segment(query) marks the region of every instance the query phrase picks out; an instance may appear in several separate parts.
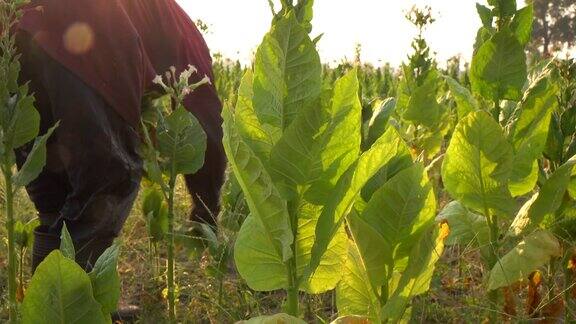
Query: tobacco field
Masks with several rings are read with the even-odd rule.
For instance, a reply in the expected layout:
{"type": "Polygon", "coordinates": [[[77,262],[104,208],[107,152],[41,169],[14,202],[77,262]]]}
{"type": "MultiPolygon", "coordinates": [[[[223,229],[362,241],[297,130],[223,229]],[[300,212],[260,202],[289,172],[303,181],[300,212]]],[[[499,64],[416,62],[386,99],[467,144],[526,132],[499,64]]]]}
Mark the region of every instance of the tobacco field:
{"type": "MultiPolygon", "coordinates": [[[[228,162],[227,180],[221,194],[221,209],[216,228],[188,221],[191,204],[181,175],[195,173],[202,167],[207,138],[196,119],[181,107],[182,95],[207,83],[187,84],[193,69],[155,80],[167,93],[143,114],[143,151],[147,176],[122,236],[99,260],[89,274],[74,263],[74,246],[64,230],[61,248],[46,259],[32,277],[28,267],[36,214],[23,188],[39,174],[46,160],[45,144],[51,133],[38,135],[38,115],[26,86],[17,84],[18,58],[10,37],[2,33],[0,69],[0,168],[2,172],[0,228],[0,323],[107,323],[119,303],[140,305],[142,311],[135,323],[555,323],[576,321],[576,60],[533,56],[527,47],[532,35],[534,6],[520,7],[515,0],[491,0],[476,6],[481,21],[471,58],[438,63],[422,32],[434,21],[429,8],[411,10],[406,16],[418,30],[402,67],[375,67],[358,59],[331,66],[321,60],[316,47],[323,35],[312,35],[314,0],[283,1],[281,7],[271,5],[273,19],[249,67],[217,55],[214,61],[215,84],[223,101],[223,142],[228,162]],[[16,170],[12,151],[33,140],[35,146],[23,168],[16,170]],[[157,144],[148,137],[151,128],[156,128],[157,144]]],[[[0,4],[3,25],[16,18],[15,5],[0,4]]]]}

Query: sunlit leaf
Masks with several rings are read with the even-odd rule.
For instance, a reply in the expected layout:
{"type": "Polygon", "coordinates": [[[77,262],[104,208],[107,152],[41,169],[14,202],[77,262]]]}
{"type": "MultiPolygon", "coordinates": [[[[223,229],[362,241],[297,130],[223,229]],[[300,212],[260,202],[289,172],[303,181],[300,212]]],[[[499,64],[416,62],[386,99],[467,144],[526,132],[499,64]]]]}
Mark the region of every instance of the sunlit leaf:
{"type": "Polygon", "coordinates": [[[353,315],[366,316],[371,322],[380,323],[380,304],[377,296],[372,287],[363,261],[356,245],[353,241],[350,241],[348,251],[348,259],[347,259],[343,277],[336,290],[336,305],[338,309],[338,316],[344,317],[338,323],[354,323],[343,319],[353,315]]]}
{"type": "Polygon", "coordinates": [[[514,203],[508,188],[508,183],[512,167],[512,146],[505,140],[501,127],[486,112],[478,111],[470,114],[461,120],[456,128],[445,156],[442,168],[442,176],[446,189],[452,197],[458,200],[465,206],[482,214],[492,211],[505,215],[510,214],[514,208],[514,203]]]}
{"type": "Polygon", "coordinates": [[[98,259],[89,275],[93,287],[94,297],[102,306],[102,310],[104,314],[110,314],[117,310],[118,303],[120,298],[120,293],[121,289],[120,282],[120,278],[117,270],[118,262],[119,248],[118,243],[105,250],[98,259]]]}
{"type": "Polygon", "coordinates": [[[22,306],[22,322],[26,324],[47,323],[77,323],[96,324],[109,323],[111,318],[105,316],[100,305],[93,296],[93,290],[89,276],[72,260],[62,255],[60,251],[56,250],[49,255],[37,268],[25,296],[22,306]]]}
{"type": "Polygon", "coordinates": [[[527,79],[526,55],[522,46],[516,37],[508,30],[503,30],[498,32],[490,39],[483,43],[473,57],[470,72],[470,77],[473,91],[493,101],[502,99],[517,100],[521,99],[521,91],[527,79]]]}
{"type": "Polygon", "coordinates": [[[560,244],[553,234],[547,231],[539,230],[529,235],[514,248],[498,261],[491,270],[488,282],[488,289],[493,290],[502,287],[508,286],[520,280],[528,278],[529,274],[548,263],[552,258],[562,256],[562,250],[560,244]]]}

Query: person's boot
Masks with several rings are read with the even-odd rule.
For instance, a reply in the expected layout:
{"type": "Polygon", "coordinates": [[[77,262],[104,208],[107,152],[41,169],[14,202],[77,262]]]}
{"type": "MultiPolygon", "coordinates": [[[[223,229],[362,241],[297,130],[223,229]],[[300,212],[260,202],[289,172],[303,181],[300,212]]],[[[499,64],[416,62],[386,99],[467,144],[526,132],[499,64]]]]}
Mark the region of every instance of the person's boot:
{"type": "Polygon", "coordinates": [[[37,227],[34,231],[34,240],[32,252],[32,272],[35,272],[36,269],[45,258],[54,250],[59,249],[60,245],[60,237],[48,231],[50,227],[43,225],[37,227]]]}

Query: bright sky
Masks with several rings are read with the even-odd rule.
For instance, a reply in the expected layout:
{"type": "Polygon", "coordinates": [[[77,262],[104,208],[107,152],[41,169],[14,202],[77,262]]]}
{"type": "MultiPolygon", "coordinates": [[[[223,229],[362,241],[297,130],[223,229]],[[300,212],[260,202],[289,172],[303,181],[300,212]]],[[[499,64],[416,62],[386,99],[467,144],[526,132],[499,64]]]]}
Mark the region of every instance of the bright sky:
{"type": "MultiPolygon", "coordinates": [[[[477,30],[481,24],[475,10],[475,0],[315,0],[314,35],[325,33],[318,47],[324,63],[339,61],[343,58],[354,59],[355,44],[359,43],[362,47],[362,60],[378,65],[389,62],[397,67],[411,51],[410,43],[417,31],[403,16],[414,4],[418,6],[430,5],[437,20],[426,32],[426,37],[433,51],[437,53],[437,57],[440,63],[455,55],[461,54],[465,60],[469,60],[477,30]]],[[[210,26],[206,39],[213,52],[220,52],[226,57],[240,60],[244,63],[249,63],[256,48],[269,28],[271,13],[266,0],[177,0],[194,20],[200,19],[210,26]]]]}

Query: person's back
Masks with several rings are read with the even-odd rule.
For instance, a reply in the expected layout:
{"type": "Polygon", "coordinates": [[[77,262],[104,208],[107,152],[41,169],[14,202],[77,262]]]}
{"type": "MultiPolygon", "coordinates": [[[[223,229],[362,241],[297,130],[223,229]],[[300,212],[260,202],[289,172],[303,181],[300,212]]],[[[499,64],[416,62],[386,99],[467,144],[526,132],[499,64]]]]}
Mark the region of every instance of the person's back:
{"type": "MultiPolygon", "coordinates": [[[[197,77],[212,76],[210,54],[202,37],[192,22],[174,0],[36,0],[27,5],[18,27],[17,40],[22,56],[22,82],[30,82],[31,91],[35,93],[44,131],[56,121],[61,123],[48,147],[48,165],[39,178],[26,188],[39,211],[42,226],[35,232],[34,267],[52,250],[58,247],[60,226],[65,221],[76,244],[81,244],[86,255],[80,257],[79,263],[88,267],[119,233],[135,198],[142,171],[142,162],[137,153],[141,100],[146,92],[154,90],[152,79],[174,65],[180,72],[189,65],[195,65],[200,73],[197,77]]],[[[225,162],[221,141],[221,104],[213,86],[204,86],[185,99],[185,105],[201,122],[208,136],[208,150],[204,167],[198,174],[186,178],[191,194],[203,200],[196,206],[208,206],[210,210],[197,207],[197,218],[212,223],[211,216],[218,211],[218,193],[223,181],[225,162]]],[[[17,155],[20,161],[27,153],[25,149],[17,155]]]]}

